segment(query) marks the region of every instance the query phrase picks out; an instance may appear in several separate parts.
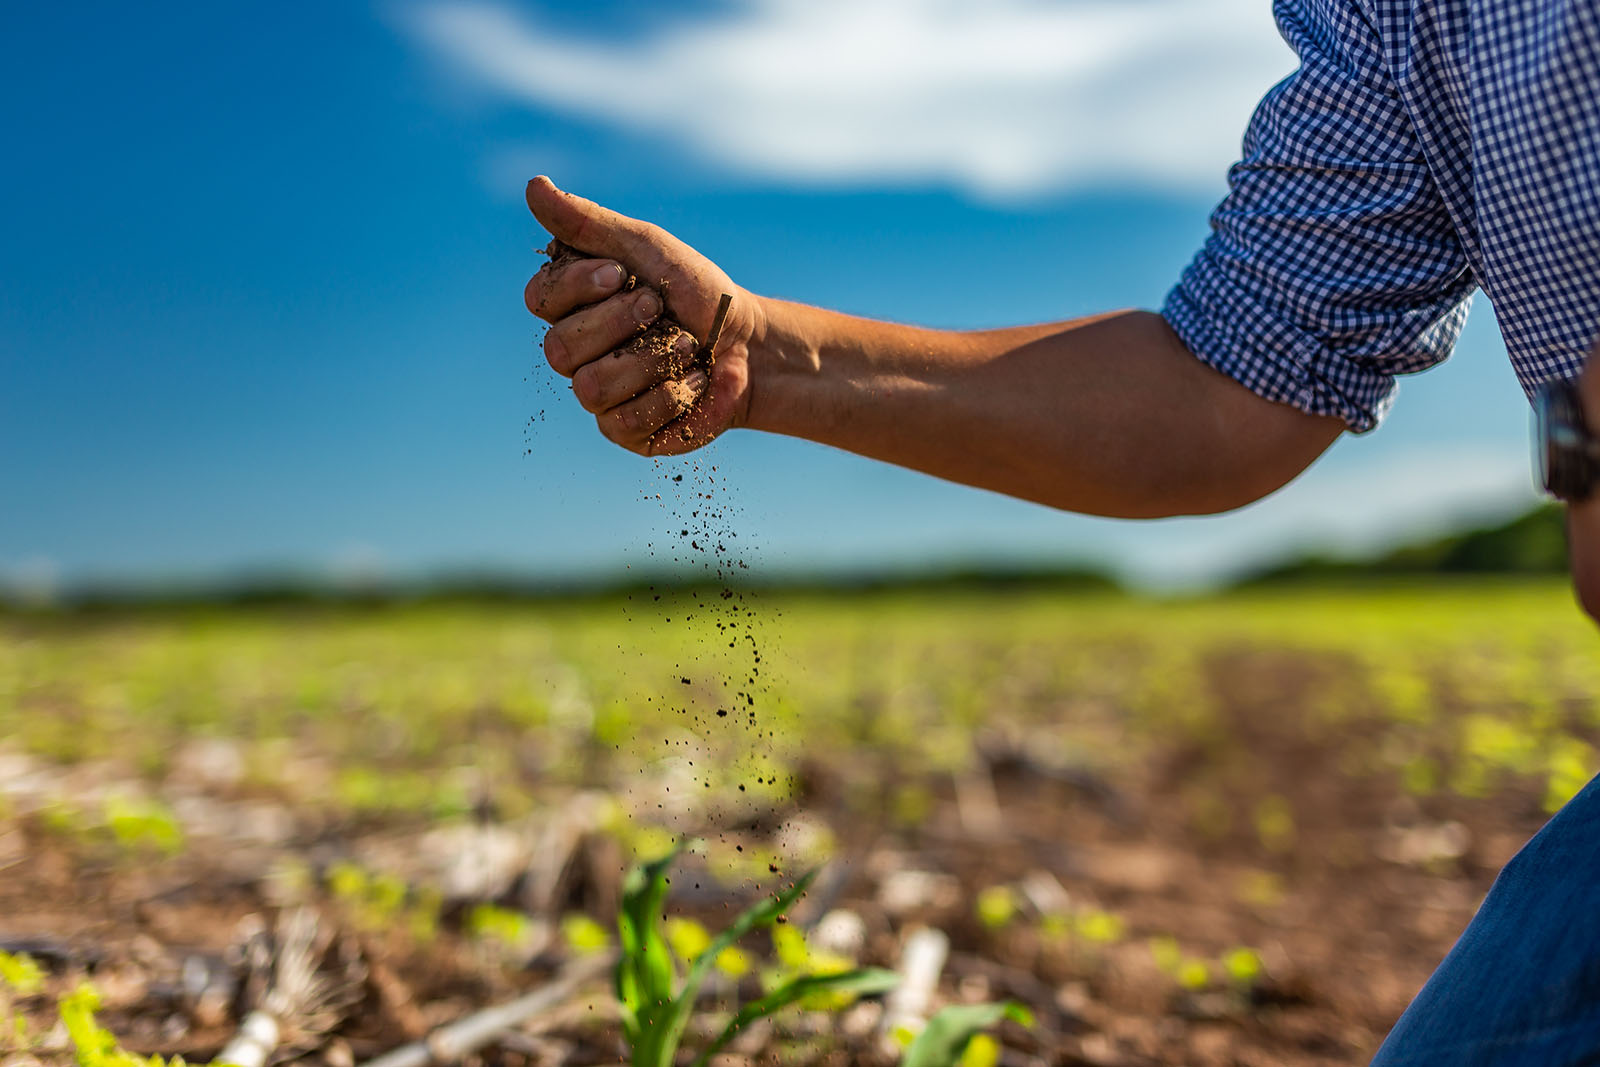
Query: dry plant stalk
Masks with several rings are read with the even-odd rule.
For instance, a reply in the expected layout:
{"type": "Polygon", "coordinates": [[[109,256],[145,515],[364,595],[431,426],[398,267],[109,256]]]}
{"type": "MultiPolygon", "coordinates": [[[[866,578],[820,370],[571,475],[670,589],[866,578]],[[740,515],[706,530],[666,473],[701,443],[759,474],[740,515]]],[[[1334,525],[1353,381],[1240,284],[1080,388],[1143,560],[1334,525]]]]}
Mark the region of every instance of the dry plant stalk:
{"type": "Polygon", "coordinates": [[[421,1040],[404,1045],[367,1062],[363,1067],[435,1067],[457,1061],[494,1041],[497,1037],[539,1015],[558,1007],[576,994],[583,985],[609,972],[618,958],[614,951],[578,959],[570,964],[549,983],[515,1000],[489,1008],[439,1028],[421,1040]]]}
{"type": "Polygon", "coordinates": [[[247,1002],[253,1005],[236,1034],[217,1057],[217,1062],[243,1067],[261,1067],[318,1046],[324,1036],[337,1026],[361,995],[366,972],[359,958],[336,943],[332,932],[322,927],[314,910],[302,907],[281,913],[270,935],[263,926],[247,935],[242,948],[247,975],[247,1002]]]}

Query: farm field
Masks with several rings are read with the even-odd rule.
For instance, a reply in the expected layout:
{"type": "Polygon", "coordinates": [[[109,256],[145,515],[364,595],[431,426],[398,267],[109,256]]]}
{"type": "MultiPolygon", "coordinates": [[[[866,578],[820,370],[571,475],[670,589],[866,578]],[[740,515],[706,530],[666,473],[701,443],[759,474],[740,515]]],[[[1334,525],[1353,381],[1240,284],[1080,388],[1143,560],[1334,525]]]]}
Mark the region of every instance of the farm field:
{"type": "MultiPolygon", "coordinates": [[[[686,952],[743,907],[822,867],[780,934],[754,933],[718,960],[685,1043],[692,1049],[775,976],[852,963],[896,969],[914,931],[937,930],[949,944],[930,1004],[1016,999],[1033,1022],[1004,1021],[967,1058],[981,1064],[1364,1064],[1516,849],[1600,767],[1600,641],[1559,582],[1398,584],[1353,591],[1283,589],[1161,602],[1106,592],[662,593],[552,602],[233,608],[0,616],[0,951],[0,1054],[3,1065],[87,1062],[57,1018],[59,999],[92,981],[101,1024],[129,1051],[211,1060],[236,1029],[251,988],[237,947],[254,921],[307,904],[330,934],[349,989],[343,1010],[290,1050],[309,1063],[348,1067],[530,989],[612,942],[625,869],[692,839],[671,875],[668,936],[686,952]]],[[[851,1005],[803,1003],[745,1031],[714,1063],[895,1063],[898,1041],[872,997],[851,1005]]],[[[599,981],[474,1055],[486,1065],[620,1063],[618,1012],[599,981]]]]}

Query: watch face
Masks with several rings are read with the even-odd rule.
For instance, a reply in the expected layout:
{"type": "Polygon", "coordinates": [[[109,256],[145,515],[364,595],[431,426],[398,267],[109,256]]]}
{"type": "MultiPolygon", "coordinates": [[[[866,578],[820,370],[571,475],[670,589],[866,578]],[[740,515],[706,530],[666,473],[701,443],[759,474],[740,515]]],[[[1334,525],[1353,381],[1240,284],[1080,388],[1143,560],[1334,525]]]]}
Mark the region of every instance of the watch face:
{"type": "Polygon", "coordinates": [[[1587,498],[1592,491],[1595,479],[1595,464],[1590,458],[1592,439],[1584,424],[1583,413],[1573,382],[1555,381],[1544,385],[1536,395],[1534,406],[1537,432],[1535,454],[1542,484],[1553,495],[1568,501],[1587,498]]]}

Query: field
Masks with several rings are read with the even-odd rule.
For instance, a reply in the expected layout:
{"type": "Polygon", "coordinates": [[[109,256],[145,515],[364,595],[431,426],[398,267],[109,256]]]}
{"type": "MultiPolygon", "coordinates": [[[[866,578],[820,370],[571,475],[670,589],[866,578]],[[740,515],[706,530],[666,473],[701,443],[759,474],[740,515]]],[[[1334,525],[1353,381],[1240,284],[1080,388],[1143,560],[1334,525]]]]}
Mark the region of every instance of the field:
{"type": "MultiPolygon", "coordinates": [[[[0,947],[38,962],[42,982],[0,972],[0,1006],[22,1020],[0,1031],[0,1064],[73,1062],[72,1040],[56,1022],[58,1000],[87,979],[99,990],[99,1020],[125,1049],[210,1060],[236,1028],[248,987],[236,948],[249,918],[311,904],[354,967],[350,1010],[301,1044],[306,1061],[346,1067],[531,988],[613,936],[623,870],[689,836],[666,903],[675,937],[691,941],[805,869],[824,868],[783,937],[752,936],[717,970],[694,1027],[717,1026],[774,971],[836,956],[895,969],[911,931],[932,928],[949,938],[933,1004],[1014,998],[1032,1009],[1032,1026],[1004,1022],[978,1056],[1006,1064],[1362,1064],[1466,922],[1500,866],[1600,765],[1600,641],[1556,582],[1241,594],[1163,603],[1108,594],[966,592],[842,594],[680,592],[546,603],[190,609],[77,616],[0,615],[0,947]]],[[[745,1033],[719,1063],[894,1063],[877,1000],[834,1011],[792,1009],[745,1033]]],[[[492,1064],[614,1063],[622,1056],[614,1005],[603,983],[491,1044],[477,1058],[492,1064]]]]}

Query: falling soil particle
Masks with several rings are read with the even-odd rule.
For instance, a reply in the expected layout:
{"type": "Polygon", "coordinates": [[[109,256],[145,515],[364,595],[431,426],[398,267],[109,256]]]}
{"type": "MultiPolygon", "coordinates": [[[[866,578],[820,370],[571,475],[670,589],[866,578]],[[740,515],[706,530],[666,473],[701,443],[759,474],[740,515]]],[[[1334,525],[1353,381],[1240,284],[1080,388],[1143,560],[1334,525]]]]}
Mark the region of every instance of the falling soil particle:
{"type": "MultiPolygon", "coordinates": [[[[705,700],[682,700],[678,713],[697,722],[697,732],[706,737],[731,725],[732,707],[742,708],[738,720],[755,742],[735,763],[744,765],[742,775],[760,785],[776,785],[777,777],[765,778],[774,756],[767,750],[771,729],[763,731],[757,715],[757,696],[768,688],[761,676],[756,612],[733,579],[750,566],[730,545],[739,537],[733,525],[736,510],[719,498],[715,466],[691,459],[689,472],[674,472],[663,491],[644,495],[667,506],[675,519],[668,531],[679,542],[666,560],[678,573],[699,571],[698,581],[709,580],[718,589],[708,603],[692,590],[687,598],[695,608],[678,616],[678,627],[711,621],[715,630],[705,629],[704,656],[696,656],[703,675],[708,667],[717,677],[705,679],[706,689],[732,691],[719,694],[708,716],[705,700]],[[737,672],[723,655],[712,655],[725,640],[728,649],[748,648],[749,662],[737,672]]],[[[703,343],[666,312],[637,332],[617,354],[643,354],[661,362],[668,378],[679,379],[697,367],[709,371],[715,359],[717,343],[732,300],[724,293],[703,343]]],[[[552,238],[545,251],[549,259],[540,272],[550,277],[582,259],[603,259],[552,238]]],[[[677,681],[683,686],[693,686],[693,671],[679,663],[677,681]]],[[[641,285],[639,277],[629,274],[620,291],[628,293],[641,285]]],[[[740,783],[733,783],[746,798],[742,805],[763,805],[740,783]]],[[[723,817],[748,820],[753,812],[737,814],[725,810],[723,817]]],[[[717,827],[702,823],[695,829],[722,836],[717,827]]],[[[664,278],[654,285],[665,300],[668,285],[664,278]]],[[[698,783],[710,790],[711,775],[702,772],[698,783]]],[[[673,617],[660,614],[659,621],[672,626],[673,617]]],[[[660,602],[660,594],[650,589],[651,603],[660,602]]],[[[668,704],[679,703],[662,694],[668,704]]]]}

